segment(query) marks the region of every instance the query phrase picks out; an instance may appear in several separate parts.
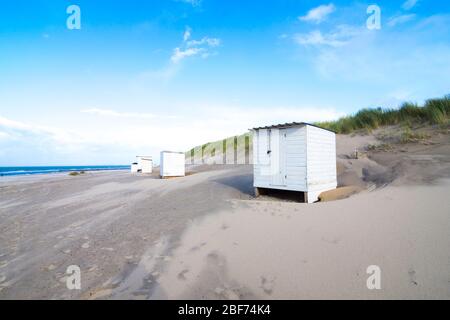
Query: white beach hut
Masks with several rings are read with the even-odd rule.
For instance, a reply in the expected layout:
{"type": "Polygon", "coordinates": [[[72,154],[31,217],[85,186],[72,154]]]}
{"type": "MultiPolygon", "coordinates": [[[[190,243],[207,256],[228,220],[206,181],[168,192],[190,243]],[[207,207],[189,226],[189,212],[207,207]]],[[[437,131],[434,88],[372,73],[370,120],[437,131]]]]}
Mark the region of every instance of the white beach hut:
{"type": "Polygon", "coordinates": [[[131,164],[131,173],[138,173],[139,171],[139,164],[136,162],[135,162],[131,164]]]}
{"type": "Polygon", "coordinates": [[[153,164],[152,157],[150,156],[137,156],[137,161],[131,165],[131,172],[134,173],[152,173],[153,168],[153,164]]]}
{"type": "Polygon", "coordinates": [[[303,192],[305,202],[310,203],[317,201],[320,193],[337,188],[336,159],[336,137],[334,132],[306,123],[290,123],[252,129],[253,139],[254,181],[255,192],[257,196],[267,189],[277,189],[303,192]]]}
{"type": "Polygon", "coordinates": [[[160,155],[160,174],[161,178],[176,177],[180,177],[185,176],[185,153],[181,152],[162,151],[160,155]]]}
{"type": "Polygon", "coordinates": [[[138,160],[138,166],[140,170],[141,173],[152,173],[153,169],[153,161],[151,156],[137,156],[138,160]]]}

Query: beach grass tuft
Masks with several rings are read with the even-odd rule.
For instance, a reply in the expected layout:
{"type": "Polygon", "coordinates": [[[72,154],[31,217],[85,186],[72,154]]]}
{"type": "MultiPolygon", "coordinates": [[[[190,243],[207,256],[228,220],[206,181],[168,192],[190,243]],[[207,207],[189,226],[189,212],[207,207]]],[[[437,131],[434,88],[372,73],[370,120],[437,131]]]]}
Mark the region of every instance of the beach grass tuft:
{"type": "Polygon", "coordinates": [[[410,127],[414,124],[420,124],[445,125],[449,124],[450,110],[450,94],[442,98],[430,99],[425,102],[424,106],[420,106],[416,103],[406,102],[401,105],[399,109],[385,108],[370,108],[362,109],[353,115],[343,117],[335,121],[321,122],[315,124],[321,127],[342,134],[346,134],[361,130],[371,131],[382,126],[402,124],[400,125],[410,127]]]}
{"type": "Polygon", "coordinates": [[[70,172],[69,175],[72,176],[77,176],[85,174],[85,171],[79,171],[81,172],[73,171],[75,172],[70,172]]]}

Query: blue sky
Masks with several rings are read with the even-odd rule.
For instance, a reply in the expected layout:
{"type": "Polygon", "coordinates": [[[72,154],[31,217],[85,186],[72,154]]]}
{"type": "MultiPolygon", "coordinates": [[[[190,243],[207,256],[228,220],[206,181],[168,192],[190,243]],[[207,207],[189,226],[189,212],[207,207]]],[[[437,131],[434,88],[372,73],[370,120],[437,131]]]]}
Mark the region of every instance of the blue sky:
{"type": "Polygon", "coordinates": [[[57,1],[3,0],[0,5],[0,166],[25,165],[127,164],[138,154],[151,154],[156,157],[161,149],[186,150],[197,144],[244,132],[250,127],[280,122],[330,120],[365,107],[396,107],[403,101],[418,101],[450,93],[450,4],[443,1],[420,0],[380,1],[318,1],[306,0],[256,1],[176,0],[154,1],[57,1]],[[381,30],[369,30],[366,25],[367,7],[376,3],[381,9],[381,30]],[[68,30],[66,7],[76,4],[81,9],[81,30],[68,30]]]}

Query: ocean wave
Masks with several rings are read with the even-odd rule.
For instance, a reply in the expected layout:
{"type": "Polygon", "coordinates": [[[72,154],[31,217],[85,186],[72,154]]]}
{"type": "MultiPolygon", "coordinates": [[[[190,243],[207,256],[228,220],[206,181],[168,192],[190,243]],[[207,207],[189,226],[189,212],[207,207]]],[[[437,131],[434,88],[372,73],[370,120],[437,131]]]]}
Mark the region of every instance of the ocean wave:
{"type": "Polygon", "coordinates": [[[0,167],[0,176],[30,175],[40,174],[59,173],[79,171],[101,171],[124,170],[128,170],[131,166],[78,166],[62,166],[58,167],[53,167],[0,167]]]}

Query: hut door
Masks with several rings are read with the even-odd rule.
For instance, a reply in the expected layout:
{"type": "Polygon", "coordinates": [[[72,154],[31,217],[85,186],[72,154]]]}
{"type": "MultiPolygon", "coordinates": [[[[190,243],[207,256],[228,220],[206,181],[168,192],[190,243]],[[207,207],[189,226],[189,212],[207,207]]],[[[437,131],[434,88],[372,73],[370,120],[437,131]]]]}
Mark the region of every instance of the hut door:
{"type": "Polygon", "coordinates": [[[278,132],[278,137],[277,141],[278,146],[275,147],[276,151],[273,155],[274,174],[272,184],[276,186],[286,186],[286,129],[280,129],[278,132]]]}

